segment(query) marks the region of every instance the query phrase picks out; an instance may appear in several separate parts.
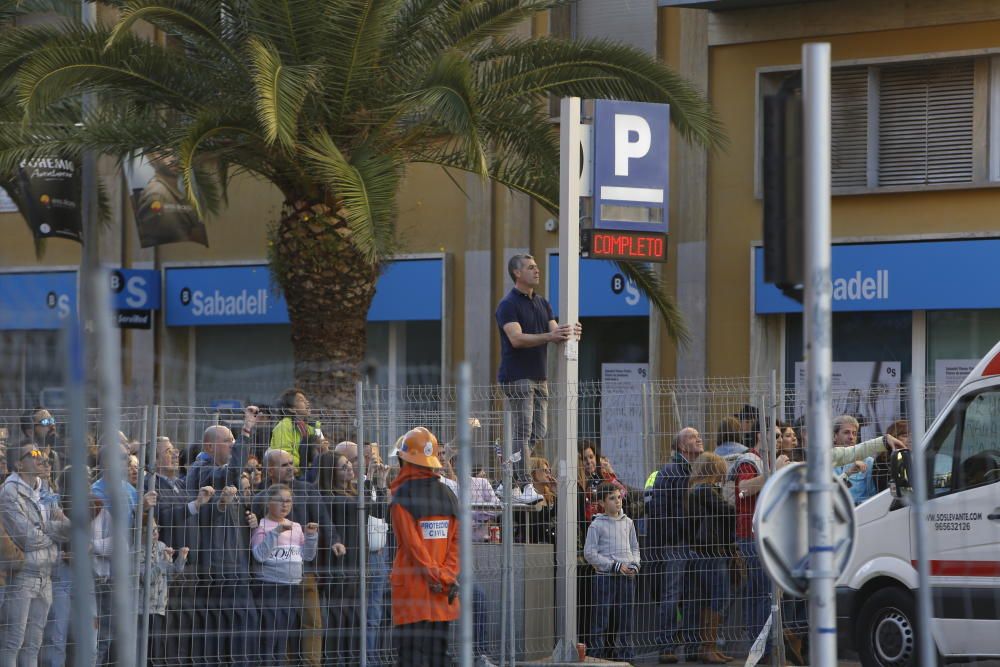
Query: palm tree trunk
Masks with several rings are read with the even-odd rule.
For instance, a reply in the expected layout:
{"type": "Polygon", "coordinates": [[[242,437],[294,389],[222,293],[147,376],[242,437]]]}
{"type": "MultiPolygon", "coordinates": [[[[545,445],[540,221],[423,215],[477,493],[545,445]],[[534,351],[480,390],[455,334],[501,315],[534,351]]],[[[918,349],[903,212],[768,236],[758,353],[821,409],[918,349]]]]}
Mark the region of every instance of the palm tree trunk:
{"type": "Polygon", "coordinates": [[[355,407],[355,383],[361,378],[366,348],[366,330],[367,314],[374,296],[379,269],[359,254],[351,241],[351,232],[344,219],[322,203],[290,205],[286,203],[281,220],[272,234],[271,253],[272,272],[282,289],[287,303],[294,355],[294,371],[296,386],[305,392],[314,406],[325,409],[351,410],[355,407]]]}

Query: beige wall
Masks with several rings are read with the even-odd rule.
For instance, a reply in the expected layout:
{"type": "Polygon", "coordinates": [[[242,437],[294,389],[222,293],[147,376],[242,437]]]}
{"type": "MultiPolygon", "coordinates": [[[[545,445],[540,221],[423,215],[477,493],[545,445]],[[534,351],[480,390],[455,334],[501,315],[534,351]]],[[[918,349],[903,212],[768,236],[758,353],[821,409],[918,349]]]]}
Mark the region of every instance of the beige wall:
{"type": "MultiPolygon", "coordinates": [[[[802,40],[780,40],[759,43],[712,47],[710,51],[710,94],[732,140],[728,151],[710,158],[708,207],[709,215],[709,372],[711,376],[744,375],[749,373],[750,245],[761,238],[761,202],[754,197],[754,152],[755,80],[757,68],[799,64],[802,40]]],[[[996,210],[1000,203],[1000,189],[985,189],[834,197],[832,209],[833,238],[997,231],[996,210]]],[[[833,61],[1000,47],[1000,22],[981,22],[937,27],[823,37],[831,42],[833,61]]]]}

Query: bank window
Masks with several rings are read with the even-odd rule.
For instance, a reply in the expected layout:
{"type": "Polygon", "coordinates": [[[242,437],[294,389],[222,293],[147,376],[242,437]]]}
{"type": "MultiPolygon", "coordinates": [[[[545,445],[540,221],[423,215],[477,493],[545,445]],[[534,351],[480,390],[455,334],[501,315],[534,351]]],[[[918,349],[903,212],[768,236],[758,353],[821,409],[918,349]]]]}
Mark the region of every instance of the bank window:
{"type": "MultiPolygon", "coordinates": [[[[831,73],[831,163],[833,192],[837,194],[988,184],[990,171],[1000,176],[1000,160],[991,162],[987,146],[988,135],[987,112],[995,114],[992,133],[1000,135],[1000,113],[989,109],[990,76],[999,81],[998,65],[988,57],[964,57],[835,67],[831,73]]],[[[762,94],[774,93],[789,78],[798,79],[798,70],[762,73],[759,87],[762,94]]],[[[760,189],[758,160],[758,195],[760,189]]]]}

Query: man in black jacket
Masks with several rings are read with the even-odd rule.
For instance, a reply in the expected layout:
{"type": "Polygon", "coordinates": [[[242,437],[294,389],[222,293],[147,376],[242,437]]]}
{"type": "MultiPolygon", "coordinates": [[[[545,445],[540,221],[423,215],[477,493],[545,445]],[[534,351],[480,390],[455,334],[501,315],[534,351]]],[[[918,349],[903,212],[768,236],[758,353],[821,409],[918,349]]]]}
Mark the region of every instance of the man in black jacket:
{"type": "Polygon", "coordinates": [[[194,653],[199,664],[250,665],[256,654],[255,637],[259,629],[258,615],[249,587],[249,545],[250,531],[257,526],[257,519],[240,500],[237,487],[247,454],[247,436],[242,432],[238,444],[227,426],[210,426],[204,433],[202,451],[190,467],[186,479],[186,491],[193,496],[195,490],[210,487],[214,491],[221,488],[221,493],[214,493],[210,501],[199,507],[198,530],[192,531],[196,543],[191,545],[199,580],[196,593],[196,605],[203,622],[196,638],[194,653]]]}
{"type": "Polygon", "coordinates": [[[690,426],[680,430],[673,442],[674,455],[670,461],[662,466],[651,491],[647,511],[647,527],[652,560],[658,563],[662,573],[660,620],[660,664],[676,664],[690,640],[691,626],[683,605],[687,585],[686,567],[691,557],[684,500],[687,492],[691,463],[705,450],[698,431],[690,426]],[[682,613],[678,623],[678,611],[682,613]]]}

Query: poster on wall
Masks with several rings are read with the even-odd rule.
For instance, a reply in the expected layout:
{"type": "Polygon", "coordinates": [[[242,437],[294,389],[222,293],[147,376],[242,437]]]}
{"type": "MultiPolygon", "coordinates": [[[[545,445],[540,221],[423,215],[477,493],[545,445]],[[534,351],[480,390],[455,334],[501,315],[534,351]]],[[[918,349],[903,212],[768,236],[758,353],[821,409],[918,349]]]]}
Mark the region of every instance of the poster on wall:
{"type": "Polygon", "coordinates": [[[972,371],[978,363],[980,359],[937,359],[935,363],[934,375],[935,381],[935,400],[934,411],[935,415],[943,409],[958,387],[972,371]]]}
{"type": "Polygon", "coordinates": [[[21,162],[18,172],[18,184],[24,208],[23,214],[36,239],[55,237],[82,242],[82,225],[80,205],[81,193],[81,182],[79,165],[73,160],[56,157],[39,157],[21,162]]]}
{"type": "MultiPolygon", "coordinates": [[[[880,436],[900,415],[900,396],[901,362],[833,362],[831,386],[833,417],[844,414],[853,415],[860,424],[859,442],[880,436]]],[[[807,389],[806,364],[798,361],[795,366],[795,419],[806,413],[807,403],[807,389]]]]}
{"type": "Polygon", "coordinates": [[[184,184],[172,157],[160,153],[152,153],[133,159],[126,170],[140,244],[144,248],[179,242],[194,242],[208,247],[207,231],[204,223],[200,220],[194,207],[188,201],[184,193],[184,184]]]}
{"type": "Polygon", "coordinates": [[[643,435],[642,386],[648,380],[649,364],[622,363],[602,364],[601,439],[601,453],[609,459],[618,478],[627,485],[642,488],[646,477],[643,435]]]}

